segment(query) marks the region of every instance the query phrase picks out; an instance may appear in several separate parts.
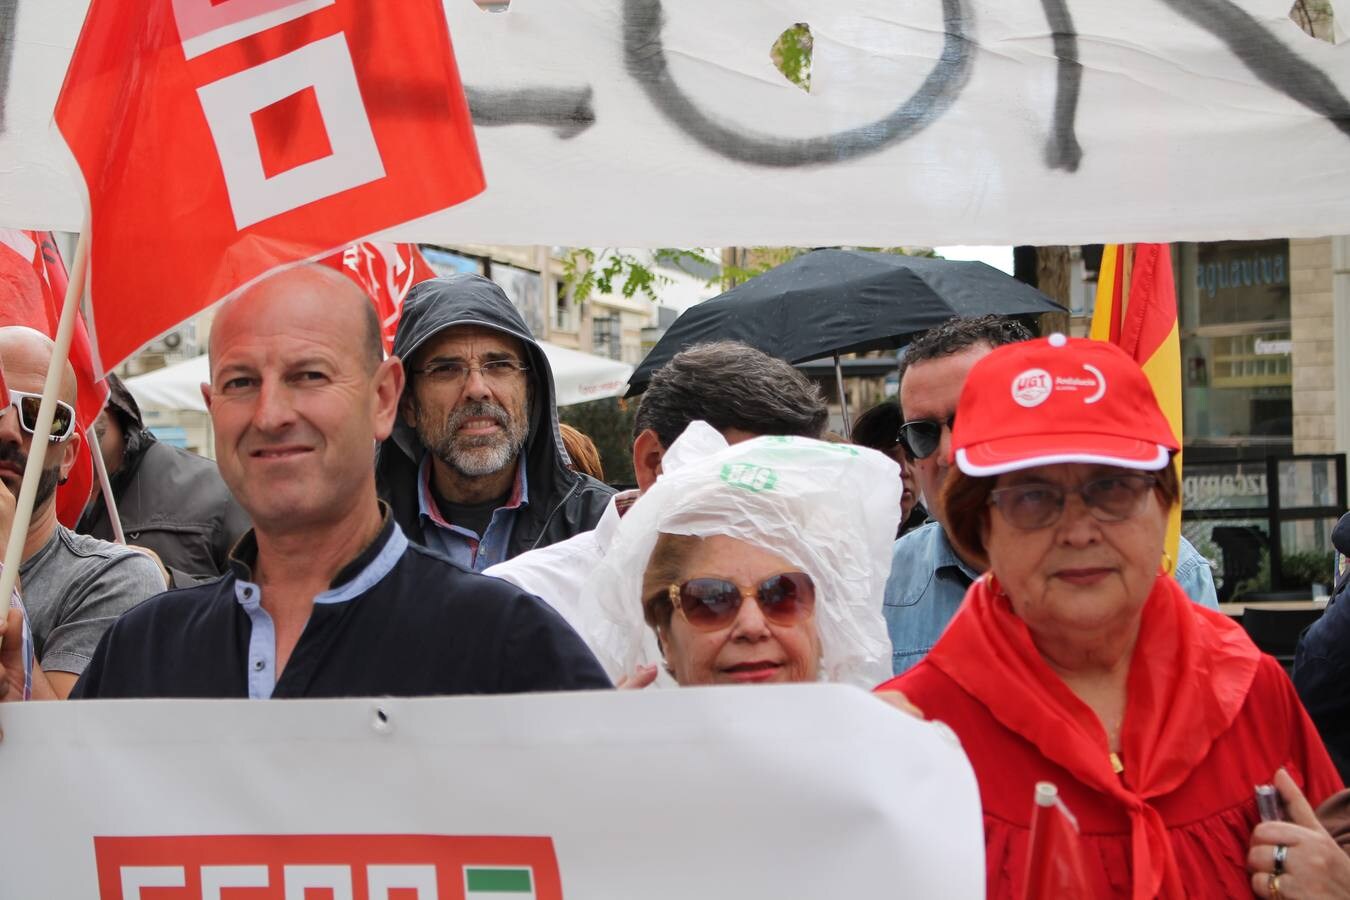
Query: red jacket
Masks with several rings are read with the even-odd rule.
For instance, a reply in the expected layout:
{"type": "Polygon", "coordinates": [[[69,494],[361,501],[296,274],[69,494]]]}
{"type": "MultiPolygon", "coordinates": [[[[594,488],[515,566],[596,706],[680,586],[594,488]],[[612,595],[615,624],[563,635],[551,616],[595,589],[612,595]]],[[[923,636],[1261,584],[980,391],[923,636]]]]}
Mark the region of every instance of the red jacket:
{"type": "Polygon", "coordinates": [[[903,691],[928,717],[946,722],[960,737],[980,784],[984,812],[988,897],[1021,897],[1036,781],[1052,781],[1080,826],[1093,897],[1239,897],[1251,895],[1245,861],[1251,830],[1258,821],[1253,785],[1270,782],[1277,767],[1285,766],[1315,807],[1343,785],[1281,666],[1255,648],[1240,627],[1226,617],[1192,604],[1172,578],[1160,576],[1146,603],[1129,675],[1121,742],[1122,774],[1114,772],[1102,723],[1043,660],[1005,596],[994,594],[984,577],[972,585],[958,614],[923,663],[878,688],[903,691]]]}

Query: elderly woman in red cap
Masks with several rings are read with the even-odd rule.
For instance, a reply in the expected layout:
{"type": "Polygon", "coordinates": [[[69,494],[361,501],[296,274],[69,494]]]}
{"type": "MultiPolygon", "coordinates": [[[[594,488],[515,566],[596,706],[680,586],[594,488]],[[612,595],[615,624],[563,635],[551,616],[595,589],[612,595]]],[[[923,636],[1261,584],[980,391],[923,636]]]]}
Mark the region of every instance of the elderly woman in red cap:
{"type": "Polygon", "coordinates": [[[957,615],[923,663],[881,688],[900,691],[928,715],[945,721],[959,735],[980,782],[984,812],[989,897],[1023,897],[1035,784],[1052,781],[1079,825],[1086,897],[1213,897],[1282,896],[1275,872],[1253,879],[1245,867],[1249,841],[1259,818],[1253,790],[1283,768],[1315,805],[1342,787],[1338,776],[1283,670],[1226,617],[1191,603],[1166,569],[1164,546],[1169,510],[1178,502],[1180,485],[1171,460],[1179,446],[1140,368],[1112,344],[1056,336],[997,349],[974,366],[959,401],[952,441],[955,465],[943,491],[950,535],[965,559],[986,561],[987,574],[972,585],[957,615]]]}

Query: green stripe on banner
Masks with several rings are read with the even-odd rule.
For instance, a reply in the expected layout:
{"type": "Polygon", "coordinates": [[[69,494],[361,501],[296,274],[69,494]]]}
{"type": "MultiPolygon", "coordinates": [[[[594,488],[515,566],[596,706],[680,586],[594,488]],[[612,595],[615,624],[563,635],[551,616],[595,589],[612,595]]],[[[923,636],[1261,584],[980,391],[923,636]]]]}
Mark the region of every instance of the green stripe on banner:
{"type": "Polygon", "coordinates": [[[476,893],[519,894],[533,894],[532,870],[528,868],[465,868],[467,892],[476,893]]]}

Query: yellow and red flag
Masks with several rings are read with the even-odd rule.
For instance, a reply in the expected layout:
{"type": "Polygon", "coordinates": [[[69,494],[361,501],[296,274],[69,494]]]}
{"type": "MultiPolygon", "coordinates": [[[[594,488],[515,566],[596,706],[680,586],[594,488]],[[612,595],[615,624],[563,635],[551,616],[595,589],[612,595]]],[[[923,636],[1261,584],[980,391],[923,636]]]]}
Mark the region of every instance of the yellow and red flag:
{"type": "MultiPolygon", "coordinates": [[[[1104,249],[1090,334],[1091,339],[1109,341],[1120,347],[1140,365],[1152,386],[1158,403],[1180,444],[1183,436],[1178,309],[1169,244],[1137,244],[1128,246],[1109,245],[1104,249]],[[1133,262],[1126,285],[1126,258],[1132,253],[1133,262]]],[[[1175,569],[1180,536],[1181,506],[1179,502],[1170,512],[1165,546],[1169,573],[1175,569]]],[[[1181,456],[1178,452],[1173,463],[1180,479],[1181,456]]]]}

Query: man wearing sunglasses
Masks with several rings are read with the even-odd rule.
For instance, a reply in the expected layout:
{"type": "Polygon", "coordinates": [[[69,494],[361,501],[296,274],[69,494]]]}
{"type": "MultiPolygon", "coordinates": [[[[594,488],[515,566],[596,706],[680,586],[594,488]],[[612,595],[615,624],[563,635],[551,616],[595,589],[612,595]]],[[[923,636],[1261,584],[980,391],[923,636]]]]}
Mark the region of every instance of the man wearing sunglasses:
{"type": "MultiPolygon", "coordinates": [[[[941,493],[951,462],[951,430],[962,388],[974,364],[998,347],[1032,338],[1029,329],[1014,320],[988,316],[976,318],[956,318],[918,337],[907,347],[900,368],[901,442],[914,470],[932,521],[895,541],[891,573],[885,589],[883,609],[893,647],[893,669],[898,676],[922,660],[956,612],[970,585],[984,570],[986,561],[962,559],[950,542],[941,493]]],[[[1209,564],[1183,536],[1174,575],[1188,595],[1200,604],[1217,609],[1217,597],[1209,564]]]]}
{"type": "Polygon", "coordinates": [[[599,519],[613,490],[599,481],[570,469],[560,434],[551,373],[546,357],[502,287],[478,275],[457,275],[424,281],[411,289],[403,308],[392,351],[407,365],[407,382],[392,436],[382,444],[376,468],[382,493],[408,536],[474,571],[591,529],[599,519]]]}
{"type": "MultiPolygon", "coordinates": [[[[37,660],[53,690],[62,698],[67,695],[90,660],[103,633],[120,614],[166,588],[158,567],[150,558],[131,549],[68,530],[56,518],[55,487],[65,479],[81,453],[80,435],[75,429],[76,382],[73,370],[67,363],[43,471],[39,482],[20,571],[21,589],[32,628],[37,660]]],[[[0,327],[0,354],[12,404],[0,417],[0,482],[17,497],[31,448],[41,394],[52,352],[52,340],[39,332],[20,326],[0,327]]]]}

